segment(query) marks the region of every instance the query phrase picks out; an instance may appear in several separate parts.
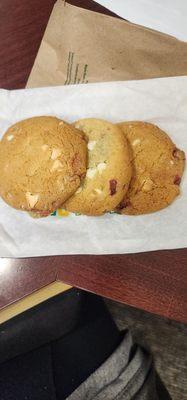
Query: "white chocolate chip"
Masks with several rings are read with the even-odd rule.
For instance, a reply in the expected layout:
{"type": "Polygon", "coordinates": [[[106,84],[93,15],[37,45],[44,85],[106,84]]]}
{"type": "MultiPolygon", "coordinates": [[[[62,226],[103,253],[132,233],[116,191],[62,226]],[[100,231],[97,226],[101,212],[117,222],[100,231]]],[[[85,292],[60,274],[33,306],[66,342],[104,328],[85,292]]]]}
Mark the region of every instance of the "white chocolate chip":
{"type": "Polygon", "coordinates": [[[96,142],[97,141],[89,141],[87,147],[88,147],[88,151],[89,149],[90,151],[94,149],[96,142]]]}
{"type": "Polygon", "coordinates": [[[154,185],[153,181],[149,178],[147,178],[143,183],[142,190],[143,192],[147,192],[151,191],[154,185]]]}
{"type": "Polygon", "coordinates": [[[64,125],[64,121],[61,121],[59,124],[59,126],[64,125]]]}
{"type": "Polygon", "coordinates": [[[54,160],[56,160],[61,154],[61,150],[57,148],[54,148],[52,151],[51,155],[51,159],[54,160]]]}
{"type": "Polygon", "coordinates": [[[95,192],[100,195],[103,193],[101,189],[94,189],[95,192]]]}
{"type": "Polygon", "coordinates": [[[99,163],[97,166],[97,168],[99,172],[99,173],[106,169],[106,163],[102,162],[104,163],[99,163]]]}
{"type": "Polygon", "coordinates": [[[174,165],[174,161],[172,160],[170,160],[170,164],[173,165],[174,165]]]}
{"type": "Polygon", "coordinates": [[[9,198],[12,198],[13,196],[10,192],[7,194],[9,198]]]}
{"type": "Polygon", "coordinates": [[[55,160],[51,169],[51,171],[57,170],[61,170],[63,166],[61,162],[59,160],[55,160]]]}
{"type": "Polygon", "coordinates": [[[46,151],[47,150],[49,146],[47,144],[43,144],[45,145],[41,145],[43,146],[41,147],[43,151],[46,151]]]}
{"type": "Polygon", "coordinates": [[[132,146],[136,146],[137,145],[141,142],[140,139],[136,139],[132,142],[132,146]]]}
{"type": "Polygon", "coordinates": [[[95,168],[89,168],[87,171],[86,176],[87,178],[92,179],[96,173],[97,171],[97,169],[95,168]]]}
{"type": "Polygon", "coordinates": [[[37,195],[36,193],[35,195],[29,192],[26,192],[26,198],[28,203],[31,208],[33,208],[37,202],[39,197],[38,193],[37,195]]]}
{"type": "Polygon", "coordinates": [[[11,141],[14,137],[14,135],[8,135],[7,138],[8,141],[11,141]]]}
{"type": "Polygon", "coordinates": [[[82,192],[83,188],[80,186],[75,193],[76,194],[78,194],[82,192]]]}

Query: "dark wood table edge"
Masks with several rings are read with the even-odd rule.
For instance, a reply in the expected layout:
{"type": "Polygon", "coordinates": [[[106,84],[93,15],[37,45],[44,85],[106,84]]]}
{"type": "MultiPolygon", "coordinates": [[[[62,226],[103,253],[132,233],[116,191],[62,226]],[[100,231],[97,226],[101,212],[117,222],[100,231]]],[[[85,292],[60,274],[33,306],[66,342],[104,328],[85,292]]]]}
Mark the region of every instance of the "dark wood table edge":
{"type": "Polygon", "coordinates": [[[137,308],[141,308],[149,312],[182,322],[187,322],[186,304],[185,297],[186,280],[184,279],[186,268],[187,252],[184,248],[184,262],[175,266],[175,272],[177,269],[178,275],[176,279],[176,272],[173,279],[169,269],[164,267],[164,260],[168,259],[167,266],[172,260],[172,253],[176,256],[180,249],[176,250],[166,250],[131,254],[113,255],[71,255],[42,257],[20,258],[0,258],[1,270],[0,277],[1,281],[0,304],[0,310],[7,306],[44,287],[54,282],[59,281],[78,288],[89,291],[113,300],[130,305],[137,308]],[[168,291],[162,297],[162,291],[167,283],[168,291]],[[163,260],[163,264],[157,261],[158,256],[163,260]],[[150,267],[144,260],[150,259],[150,267]],[[20,287],[19,282],[22,283],[20,287]]]}

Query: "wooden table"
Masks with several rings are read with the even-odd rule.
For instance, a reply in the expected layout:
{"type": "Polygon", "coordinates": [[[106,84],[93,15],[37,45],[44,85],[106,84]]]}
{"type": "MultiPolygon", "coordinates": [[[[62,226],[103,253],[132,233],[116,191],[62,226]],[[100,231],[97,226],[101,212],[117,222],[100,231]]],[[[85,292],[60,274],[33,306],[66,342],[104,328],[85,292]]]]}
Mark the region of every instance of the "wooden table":
{"type": "MultiPolygon", "coordinates": [[[[55,282],[58,287],[57,292],[64,289],[58,286],[58,281],[62,281],[74,286],[82,288],[112,299],[179,321],[187,322],[187,249],[162,251],[128,255],[96,256],[64,256],[22,259],[1,259],[0,266],[0,310],[43,287],[48,287],[55,282]]],[[[0,0],[0,86],[7,89],[24,88],[31,69],[50,14],[55,1],[51,0],[0,0]]],[[[112,15],[112,13],[90,0],[73,0],[69,3],[96,11],[112,15]]]]}

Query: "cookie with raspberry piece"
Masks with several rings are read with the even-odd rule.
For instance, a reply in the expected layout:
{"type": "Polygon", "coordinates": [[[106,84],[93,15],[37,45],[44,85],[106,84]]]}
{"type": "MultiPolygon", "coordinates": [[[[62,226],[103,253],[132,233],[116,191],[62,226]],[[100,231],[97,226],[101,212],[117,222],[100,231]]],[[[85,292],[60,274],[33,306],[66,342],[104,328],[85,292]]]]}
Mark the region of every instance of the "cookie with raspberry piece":
{"type": "Polygon", "coordinates": [[[74,123],[74,127],[84,132],[88,142],[88,166],[86,176],[77,192],[63,205],[68,211],[89,215],[101,215],[105,212],[112,211],[123,198],[128,188],[131,177],[131,166],[129,148],[125,137],[120,129],[112,123],[98,119],[83,119],[74,123]]]}
{"type": "Polygon", "coordinates": [[[132,159],[131,158],[132,170],[132,177],[128,192],[125,195],[122,201],[117,208],[118,212],[123,214],[134,215],[145,214],[157,211],[166,207],[173,202],[180,192],[180,186],[185,164],[185,156],[184,152],[178,149],[167,134],[158,127],[150,123],[135,121],[130,122],[123,122],[118,125],[121,129],[131,149],[132,159]]]}

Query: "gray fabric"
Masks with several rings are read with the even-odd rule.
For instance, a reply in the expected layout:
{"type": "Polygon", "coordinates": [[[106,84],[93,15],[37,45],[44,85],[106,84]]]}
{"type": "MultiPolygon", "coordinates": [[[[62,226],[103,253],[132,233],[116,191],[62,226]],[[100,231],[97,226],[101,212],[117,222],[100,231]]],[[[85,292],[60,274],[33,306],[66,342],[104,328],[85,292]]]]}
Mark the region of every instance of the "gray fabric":
{"type": "Polygon", "coordinates": [[[69,396],[67,400],[136,400],[157,400],[153,393],[156,392],[155,387],[155,380],[154,373],[152,369],[152,362],[151,358],[144,350],[139,347],[133,348],[132,338],[129,332],[126,332],[122,342],[113,354],[81,385],[69,396]]]}
{"type": "MultiPolygon", "coordinates": [[[[153,368],[150,371],[146,380],[141,388],[133,399],[134,400],[159,400],[157,393],[156,388],[155,372],[153,368]]],[[[167,392],[166,394],[165,392],[166,396],[165,395],[160,398],[167,400],[167,399],[169,400],[170,398],[167,392]]]]}

